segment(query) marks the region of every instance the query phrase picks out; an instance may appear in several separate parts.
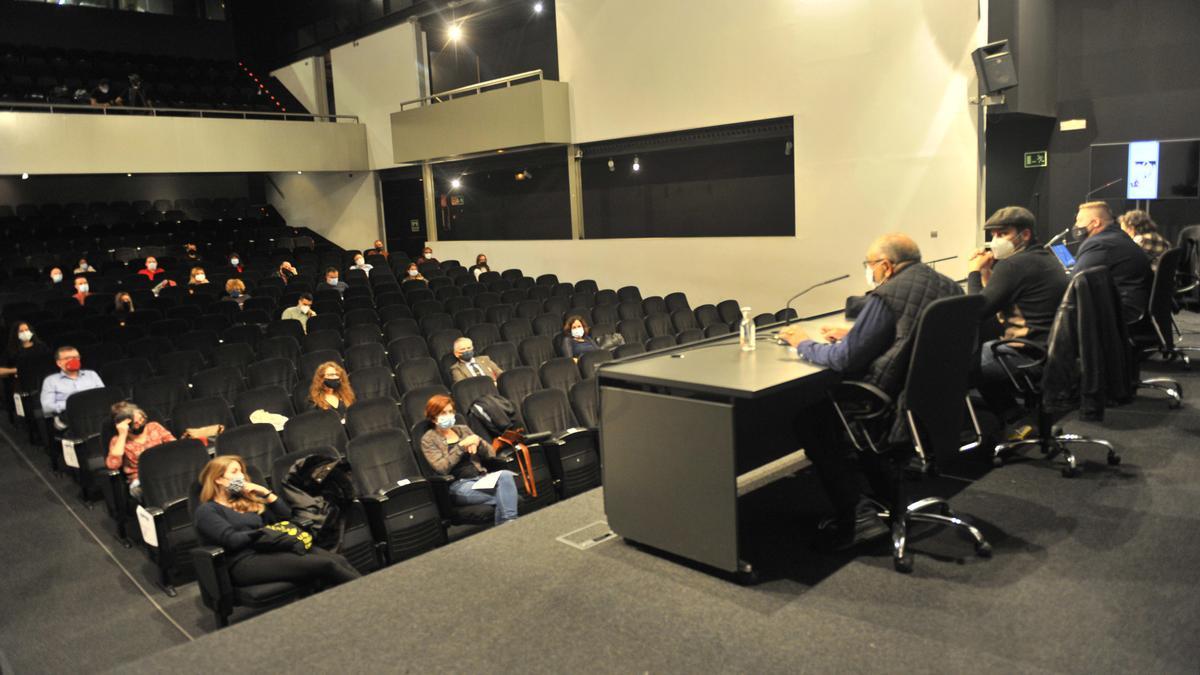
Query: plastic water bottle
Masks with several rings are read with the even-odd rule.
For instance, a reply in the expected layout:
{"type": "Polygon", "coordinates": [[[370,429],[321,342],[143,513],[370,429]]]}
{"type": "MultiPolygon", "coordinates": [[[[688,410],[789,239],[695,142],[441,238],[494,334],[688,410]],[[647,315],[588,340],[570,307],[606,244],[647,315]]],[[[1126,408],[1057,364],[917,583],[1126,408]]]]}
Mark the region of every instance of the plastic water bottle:
{"type": "Polygon", "coordinates": [[[742,351],[752,351],[756,349],[756,336],[755,325],[751,317],[751,307],[741,307],[742,319],[740,325],[740,346],[742,351]]]}

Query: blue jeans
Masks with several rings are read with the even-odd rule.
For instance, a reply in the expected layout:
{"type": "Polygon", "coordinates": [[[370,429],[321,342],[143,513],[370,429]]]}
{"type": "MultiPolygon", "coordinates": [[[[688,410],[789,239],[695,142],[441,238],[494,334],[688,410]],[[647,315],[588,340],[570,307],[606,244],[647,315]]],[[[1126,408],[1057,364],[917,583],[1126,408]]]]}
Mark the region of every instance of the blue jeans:
{"type": "MultiPolygon", "coordinates": [[[[980,357],[980,374],[977,389],[991,410],[999,417],[1003,418],[1011,416],[1017,404],[1009,377],[1000,361],[993,353],[992,346],[996,341],[988,341],[983,344],[980,357]]],[[[1007,345],[1002,345],[998,349],[1010,368],[1031,363],[1034,359],[1029,357],[1026,353],[1007,345]]],[[[1021,376],[1014,370],[1013,374],[1021,382],[1021,376]]]]}
{"type": "Polygon", "coordinates": [[[455,503],[462,505],[494,505],[494,521],[496,525],[516,519],[518,514],[517,502],[518,494],[514,478],[515,474],[507,470],[501,470],[499,479],[494,490],[483,491],[473,489],[476,479],[463,479],[457,480],[450,484],[449,491],[455,503]]]}

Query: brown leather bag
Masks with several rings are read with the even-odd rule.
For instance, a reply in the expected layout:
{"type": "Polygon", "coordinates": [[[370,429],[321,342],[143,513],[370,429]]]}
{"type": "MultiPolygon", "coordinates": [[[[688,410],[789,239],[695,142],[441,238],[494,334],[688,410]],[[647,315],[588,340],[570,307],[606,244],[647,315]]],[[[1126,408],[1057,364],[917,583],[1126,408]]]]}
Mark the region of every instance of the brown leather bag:
{"type": "Polygon", "coordinates": [[[511,429],[506,431],[500,436],[493,440],[492,447],[495,455],[508,446],[512,448],[516,457],[522,480],[527,494],[532,497],[538,497],[537,488],[534,476],[529,448],[523,441],[523,436],[520,429],[511,429]]]}

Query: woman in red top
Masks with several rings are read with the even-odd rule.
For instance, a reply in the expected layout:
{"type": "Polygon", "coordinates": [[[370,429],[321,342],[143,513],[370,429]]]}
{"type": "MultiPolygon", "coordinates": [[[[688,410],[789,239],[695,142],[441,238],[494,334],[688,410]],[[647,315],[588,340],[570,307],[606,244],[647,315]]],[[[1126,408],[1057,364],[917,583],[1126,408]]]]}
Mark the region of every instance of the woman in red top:
{"type": "Polygon", "coordinates": [[[145,267],[136,273],[140,275],[145,276],[152,281],[154,281],[157,275],[163,274],[166,272],[159,268],[156,258],[153,256],[148,256],[145,260],[145,267]]]}
{"type": "Polygon", "coordinates": [[[147,449],[176,439],[167,429],[157,422],[150,422],[145,412],[133,403],[123,401],[113,405],[112,414],[116,433],[110,441],[106,464],[109,470],[123,469],[129,485],[130,495],[139,499],[141,495],[140,481],[138,475],[138,461],[141,454],[147,449]]]}

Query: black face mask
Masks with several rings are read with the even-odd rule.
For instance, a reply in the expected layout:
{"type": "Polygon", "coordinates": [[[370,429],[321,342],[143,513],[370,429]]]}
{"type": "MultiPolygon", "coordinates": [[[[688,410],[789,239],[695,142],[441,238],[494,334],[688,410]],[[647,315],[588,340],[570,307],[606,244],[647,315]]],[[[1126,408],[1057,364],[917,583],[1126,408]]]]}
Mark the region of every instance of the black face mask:
{"type": "Polygon", "coordinates": [[[475,358],[475,354],[473,350],[467,350],[462,352],[460,356],[460,360],[464,362],[469,362],[475,358]]]}
{"type": "Polygon", "coordinates": [[[324,386],[332,390],[336,390],[340,387],[341,379],[324,379],[324,386]]]}
{"type": "Polygon", "coordinates": [[[131,423],[129,430],[132,434],[140,434],[144,430],[145,426],[144,424],[139,425],[131,423]]]}

